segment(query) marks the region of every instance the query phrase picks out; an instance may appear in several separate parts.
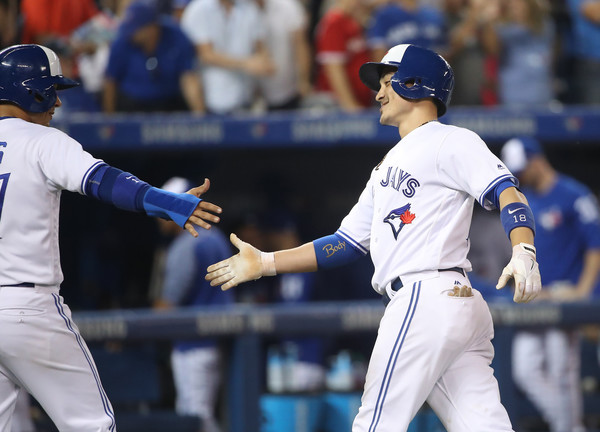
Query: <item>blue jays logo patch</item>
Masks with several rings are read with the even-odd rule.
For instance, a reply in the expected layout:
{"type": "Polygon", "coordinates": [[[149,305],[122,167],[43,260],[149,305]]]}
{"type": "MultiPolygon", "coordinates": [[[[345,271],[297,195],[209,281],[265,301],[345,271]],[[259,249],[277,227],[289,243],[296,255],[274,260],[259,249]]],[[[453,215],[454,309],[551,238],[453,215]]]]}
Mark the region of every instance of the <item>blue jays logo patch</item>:
{"type": "Polygon", "coordinates": [[[394,236],[396,240],[400,232],[404,226],[411,223],[415,219],[416,215],[410,212],[411,205],[410,203],[398,208],[393,210],[385,217],[383,221],[391,226],[394,236]]]}

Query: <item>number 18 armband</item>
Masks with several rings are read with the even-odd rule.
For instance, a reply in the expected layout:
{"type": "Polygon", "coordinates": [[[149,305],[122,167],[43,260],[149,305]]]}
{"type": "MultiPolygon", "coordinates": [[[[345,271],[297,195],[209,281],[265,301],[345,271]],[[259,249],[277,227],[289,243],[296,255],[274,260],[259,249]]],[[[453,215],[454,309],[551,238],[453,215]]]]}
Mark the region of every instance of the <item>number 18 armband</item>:
{"type": "Polygon", "coordinates": [[[510,239],[510,232],[517,227],[526,227],[531,229],[535,236],[535,222],[532,211],[526,203],[516,202],[507,205],[502,209],[500,215],[502,224],[507,235],[510,239]]]}

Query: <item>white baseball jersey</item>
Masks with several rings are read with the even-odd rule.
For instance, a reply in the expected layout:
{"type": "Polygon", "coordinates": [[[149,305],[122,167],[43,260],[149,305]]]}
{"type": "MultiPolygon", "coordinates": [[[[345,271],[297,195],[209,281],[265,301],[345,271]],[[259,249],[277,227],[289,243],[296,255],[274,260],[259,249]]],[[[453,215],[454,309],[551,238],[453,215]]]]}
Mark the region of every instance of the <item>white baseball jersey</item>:
{"type": "Polygon", "coordinates": [[[384,293],[386,285],[399,276],[454,267],[459,267],[471,271],[471,265],[467,258],[469,247],[468,239],[473,207],[475,198],[488,210],[494,208],[493,204],[485,199],[485,195],[500,182],[507,179],[516,180],[502,162],[487,147],[477,134],[469,130],[432,121],[412,131],[390,150],[384,159],[374,170],[358,202],[343,220],[337,233],[364,253],[370,251],[375,270],[372,280],[373,288],[380,294],[384,293]]]}
{"type": "Polygon", "coordinates": [[[0,119],[0,286],[23,283],[58,286],[63,279],[60,263],[58,236],[60,198],[62,190],[83,193],[82,189],[91,170],[102,162],[83,150],[80,144],[59,130],[31,123],[15,118],[0,119]]]}

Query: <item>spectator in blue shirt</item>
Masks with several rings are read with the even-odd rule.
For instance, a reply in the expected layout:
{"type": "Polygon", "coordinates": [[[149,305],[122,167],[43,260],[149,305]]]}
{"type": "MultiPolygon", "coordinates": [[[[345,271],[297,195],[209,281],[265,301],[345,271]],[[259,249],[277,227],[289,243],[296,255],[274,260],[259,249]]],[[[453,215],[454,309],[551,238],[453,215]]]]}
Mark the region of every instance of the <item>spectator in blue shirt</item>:
{"type": "MultiPolygon", "coordinates": [[[[197,238],[188,235],[184,235],[185,231],[171,221],[159,219],[161,232],[173,239],[167,247],[164,263],[157,273],[162,277],[162,290],[155,303],[156,309],[170,309],[179,307],[210,306],[219,307],[233,303],[233,293],[229,291],[222,291],[211,286],[204,278],[207,266],[214,262],[227,258],[230,254],[229,241],[218,228],[213,227],[209,230],[202,230],[197,238]]],[[[176,412],[183,415],[195,415],[202,419],[202,432],[217,432],[221,431],[216,418],[215,410],[221,385],[221,368],[224,363],[217,339],[210,339],[175,341],[171,355],[171,363],[176,393],[176,412]]],[[[191,181],[175,176],[163,186],[164,190],[178,193],[182,193],[190,189],[191,181]]]]}
{"type": "MultiPolygon", "coordinates": [[[[546,158],[539,143],[531,137],[510,139],[502,148],[502,158],[508,169],[518,177],[536,220],[536,237],[537,257],[543,282],[546,299],[557,302],[574,301],[584,301],[589,298],[597,282],[600,269],[600,222],[598,205],[595,197],[588,188],[574,179],[555,171],[546,158]]],[[[513,375],[516,382],[538,409],[550,426],[550,432],[583,431],[582,422],[583,412],[580,382],[580,340],[578,331],[553,327],[518,331],[513,342],[513,375]]]]}
{"type": "Polygon", "coordinates": [[[413,44],[439,51],[446,39],[443,14],[435,8],[420,5],[418,0],[394,0],[389,3],[385,3],[374,11],[373,16],[367,30],[367,40],[374,59],[380,60],[391,47],[400,44],[413,44]]]}
{"type": "MultiPolygon", "coordinates": [[[[484,31],[483,41],[488,53],[498,58],[498,93],[501,104],[520,107],[547,106],[555,100],[554,79],[554,39],[555,31],[545,0],[508,0],[504,6],[496,8],[496,16],[488,15],[484,31]]],[[[488,0],[491,5],[499,0],[488,0]]]]}
{"type": "Polygon", "coordinates": [[[600,64],[600,0],[567,0],[572,23],[573,35],[573,49],[576,60],[575,71],[575,76],[572,80],[576,99],[576,103],[600,104],[600,64]]]}
{"type": "Polygon", "coordinates": [[[103,108],[105,112],[123,111],[127,112],[140,111],[144,112],[159,111],[192,111],[198,113],[204,113],[204,103],[200,82],[195,71],[196,59],[194,46],[181,30],[176,22],[165,16],[161,16],[154,1],[150,0],[134,0],[126,10],[116,38],[111,45],[108,63],[105,73],[103,96],[103,108]]]}

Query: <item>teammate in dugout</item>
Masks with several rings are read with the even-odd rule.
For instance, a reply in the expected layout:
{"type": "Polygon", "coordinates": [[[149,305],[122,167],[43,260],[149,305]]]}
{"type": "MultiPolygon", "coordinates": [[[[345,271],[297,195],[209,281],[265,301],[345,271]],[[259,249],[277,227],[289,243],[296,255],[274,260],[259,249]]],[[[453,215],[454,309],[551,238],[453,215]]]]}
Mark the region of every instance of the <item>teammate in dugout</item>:
{"type": "Polygon", "coordinates": [[[58,58],[52,50],[38,45],[15,45],[0,51],[0,432],[10,431],[11,419],[19,389],[23,388],[37,400],[61,432],[116,431],[114,412],[102,386],[91,355],[59,293],[59,286],[63,279],[59,256],[58,229],[60,197],[62,191],[66,190],[90,196],[125,210],[145,212],[149,215],[173,220],[197,237],[196,226],[206,229],[219,220],[220,207],[198,198],[209,189],[209,181],[183,194],[174,194],[153,187],[130,174],[112,167],[83,150],[79,143],[62,132],[48,126],[55,111],[61,104],[57,91],[79,85],[74,81],[63,76],[58,58]]]}
{"type": "Polygon", "coordinates": [[[360,408],[353,424],[352,432],[406,432],[410,422],[422,405],[427,401],[449,432],[513,431],[511,423],[500,399],[498,386],[490,366],[493,356],[493,326],[488,306],[478,291],[471,288],[467,274],[472,268],[467,258],[469,226],[475,199],[487,209],[499,208],[501,220],[513,246],[513,255],[498,281],[497,288],[503,288],[512,277],[515,281],[514,302],[532,301],[542,287],[533,243],[535,229],[533,217],[526,200],[517,188],[517,180],[475,133],[463,128],[441,124],[437,119],[445,113],[451,96],[454,80],[452,68],[435,52],[413,45],[397,45],[388,51],[380,63],[365,63],[359,72],[363,83],[377,92],[382,124],[398,127],[401,139],[374,169],[360,198],[335,233],[293,249],[265,253],[231,235],[232,242],[240,251],[237,255],[209,267],[206,278],[226,290],[243,282],[280,273],[309,271],[346,264],[369,253],[374,263],[373,287],[387,302],[371,357],[360,408]]]}
{"type": "MultiPolygon", "coordinates": [[[[575,179],[557,171],[550,163],[538,141],[530,137],[516,137],[506,142],[502,148],[501,157],[505,164],[518,177],[538,223],[537,247],[540,267],[544,275],[544,290],[538,299],[556,302],[586,301],[591,297],[600,275],[600,212],[596,198],[589,188],[575,179]]],[[[546,328],[520,329],[514,333],[512,348],[513,378],[548,424],[550,432],[585,432],[583,397],[581,385],[581,335],[579,329],[547,327],[546,328]]]]}

